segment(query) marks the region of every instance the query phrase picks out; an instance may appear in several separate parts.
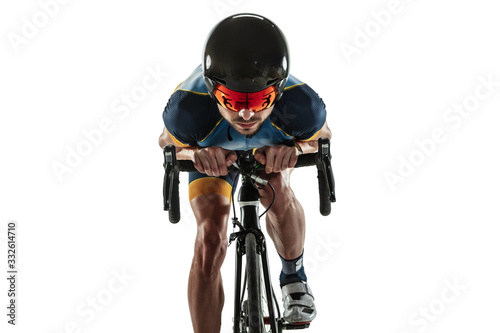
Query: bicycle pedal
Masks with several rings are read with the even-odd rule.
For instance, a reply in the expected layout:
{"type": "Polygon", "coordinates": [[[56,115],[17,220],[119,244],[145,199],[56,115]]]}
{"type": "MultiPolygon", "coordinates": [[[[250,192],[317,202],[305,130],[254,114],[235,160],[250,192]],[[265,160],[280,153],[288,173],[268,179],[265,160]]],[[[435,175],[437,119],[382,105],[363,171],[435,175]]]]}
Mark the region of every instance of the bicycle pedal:
{"type": "Polygon", "coordinates": [[[294,324],[288,323],[283,322],[282,327],[283,330],[294,330],[305,329],[310,327],[310,322],[304,323],[298,323],[294,324]]]}

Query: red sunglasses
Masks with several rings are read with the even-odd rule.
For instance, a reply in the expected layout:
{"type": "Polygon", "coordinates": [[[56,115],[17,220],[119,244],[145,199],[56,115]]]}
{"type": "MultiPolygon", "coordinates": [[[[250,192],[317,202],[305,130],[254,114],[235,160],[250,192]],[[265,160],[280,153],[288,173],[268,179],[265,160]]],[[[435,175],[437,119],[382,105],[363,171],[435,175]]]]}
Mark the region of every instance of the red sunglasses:
{"type": "Polygon", "coordinates": [[[234,91],[227,88],[220,84],[215,87],[214,93],[215,97],[222,106],[232,111],[237,112],[243,109],[248,109],[254,112],[262,111],[270,107],[274,103],[278,93],[276,88],[272,86],[260,91],[252,93],[243,93],[234,91]]]}

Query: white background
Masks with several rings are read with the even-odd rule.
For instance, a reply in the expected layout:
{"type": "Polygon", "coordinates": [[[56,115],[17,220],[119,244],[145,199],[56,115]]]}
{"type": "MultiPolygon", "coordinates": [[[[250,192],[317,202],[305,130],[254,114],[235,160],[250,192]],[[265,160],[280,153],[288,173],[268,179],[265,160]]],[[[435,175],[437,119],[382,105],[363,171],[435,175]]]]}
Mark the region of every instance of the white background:
{"type": "MultiPolygon", "coordinates": [[[[183,221],[172,226],[162,210],[162,153],[156,142],[163,126],[161,114],[171,92],[200,62],[203,43],[209,30],[225,16],[240,12],[260,13],[277,23],[287,36],[292,54],[291,73],[310,84],[323,98],[327,106],[338,199],[329,218],[318,215],[316,180],[313,170],[296,170],[292,185],[306,211],[308,229],[305,253],[308,276],[317,300],[318,315],[308,332],[493,332],[499,330],[498,314],[500,310],[499,233],[499,125],[500,86],[455,128],[443,118],[448,109],[474,95],[480,76],[500,82],[499,12],[491,0],[457,1],[401,0],[398,11],[380,31],[372,30],[370,41],[348,59],[341,50],[341,42],[354,45],[358,29],[377,28],[371,12],[386,9],[390,1],[176,1],[67,1],[45,22],[39,17],[41,28],[15,48],[11,42],[13,34],[22,35],[23,26],[42,10],[37,0],[1,2],[0,11],[1,33],[0,98],[0,231],[2,271],[6,272],[6,222],[18,220],[18,326],[6,324],[7,286],[5,277],[0,284],[1,332],[191,332],[186,289],[196,227],[187,202],[186,179],[182,180],[183,221]],[[53,168],[54,162],[65,163],[67,152],[86,140],[83,131],[95,130],[103,119],[111,119],[113,128],[89,154],[59,180],[53,168]],[[168,73],[159,86],[125,116],[113,112],[113,103],[142,84],[149,66],[168,73]],[[408,160],[412,156],[419,164],[391,189],[384,175],[389,171],[397,176],[401,158],[408,160]],[[436,127],[445,132],[446,139],[423,156],[414,140],[428,140],[436,127]],[[105,297],[114,272],[124,270],[132,278],[120,292],[105,297]],[[91,297],[109,301],[93,318],[77,313],[91,297]],[[447,280],[467,288],[456,295],[447,289],[447,280]],[[415,312],[430,306],[432,318],[426,319],[415,312]],[[448,303],[439,300],[444,292],[448,303]]],[[[230,248],[223,270],[226,293],[222,332],[231,332],[234,247],[230,248]]],[[[274,284],[278,285],[279,258],[271,253],[274,284]]]]}

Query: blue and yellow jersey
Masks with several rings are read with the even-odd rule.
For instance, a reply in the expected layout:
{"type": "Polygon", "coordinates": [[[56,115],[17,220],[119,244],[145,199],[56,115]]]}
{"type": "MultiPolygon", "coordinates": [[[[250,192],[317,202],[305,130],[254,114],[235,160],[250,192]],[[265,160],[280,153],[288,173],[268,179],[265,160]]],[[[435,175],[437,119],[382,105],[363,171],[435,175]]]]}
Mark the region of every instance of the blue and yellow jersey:
{"type": "Polygon", "coordinates": [[[179,85],[171,96],[164,110],[163,115],[164,124],[175,142],[180,146],[199,146],[203,147],[218,146],[230,150],[245,150],[275,145],[291,139],[302,141],[313,140],[326,122],[326,112],[324,103],[317,93],[305,84],[290,74],[283,95],[275,105],[271,115],[267,118],[258,132],[250,137],[239,133],[223,118],[218,109],[217,102],[210,97],[204,82],[201,64],[193,72],[188,78],[179,85]]]}

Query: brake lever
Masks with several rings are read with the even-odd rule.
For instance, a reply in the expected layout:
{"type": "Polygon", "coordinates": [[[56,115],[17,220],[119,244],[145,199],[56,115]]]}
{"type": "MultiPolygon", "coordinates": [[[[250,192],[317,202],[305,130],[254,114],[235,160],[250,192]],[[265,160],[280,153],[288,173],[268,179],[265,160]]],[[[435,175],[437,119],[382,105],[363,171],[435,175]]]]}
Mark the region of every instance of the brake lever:
{"type": "Polygon", "coordinates": [[[164,182],[163,190],[164,202],[164,210],[167,211],[170,209],[170,205],[172,196],[174,177],[174,168],[176,164],[176,155],[175,146],[171,145],[168,145],[163,148],[164,154],[164,163],[163,165],[165,169],[164,182]]]}
{"type": "Polygon", "coordinates": [[[328,192],[330,201],[332,202],[336,202],[335,189],[335,183],[332,169],[331,165],[330,146],[330,141],[326,138],[320,138],[318,141],[319,148],[318,150],[320,154],[319,155],[320,162],[322,166],[321,168],[329,190],[328,192]]]}

